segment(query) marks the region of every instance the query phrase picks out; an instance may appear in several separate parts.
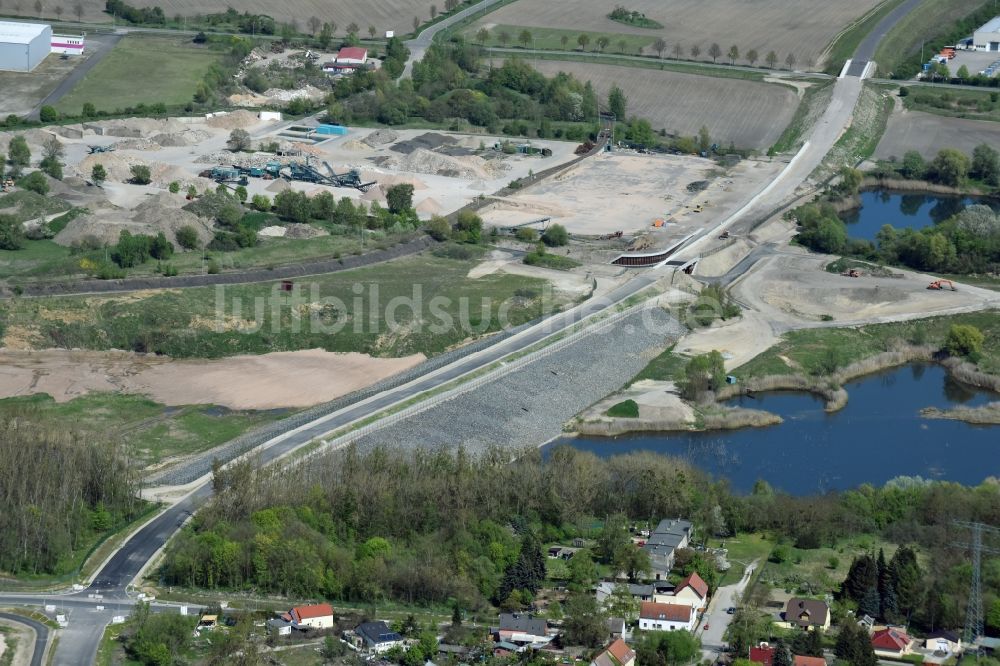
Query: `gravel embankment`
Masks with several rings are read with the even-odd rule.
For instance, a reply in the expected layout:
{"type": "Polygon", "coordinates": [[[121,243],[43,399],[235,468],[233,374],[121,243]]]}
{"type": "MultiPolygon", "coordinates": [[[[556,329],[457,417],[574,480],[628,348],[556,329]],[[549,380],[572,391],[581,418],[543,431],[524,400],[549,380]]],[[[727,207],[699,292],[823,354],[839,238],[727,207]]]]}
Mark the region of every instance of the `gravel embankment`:
{"type": "Polygon", "coordinates": [[[609,330],[584,337],[574,344],[537,360],[526,367],[401,422],[357,440],[358,447],[382,445],[430,448],[463,444],[470,452],[477,452],[495,444],[515,448],[538,445],[562,433],[562,424],[587,407],[621,387],[643,368],[657,353],[683,334],[684,328],[663,310],[658,309],[645,315],[652,325],[645,325],[642,312],[627,318],[609,330]]]}

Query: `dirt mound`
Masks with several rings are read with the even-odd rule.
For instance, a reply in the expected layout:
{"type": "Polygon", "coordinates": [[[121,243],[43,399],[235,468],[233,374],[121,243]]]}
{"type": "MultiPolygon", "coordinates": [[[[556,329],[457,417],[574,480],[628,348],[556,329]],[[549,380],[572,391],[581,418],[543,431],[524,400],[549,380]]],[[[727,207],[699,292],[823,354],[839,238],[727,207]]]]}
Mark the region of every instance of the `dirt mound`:
{"type": "Polygon", "coordinates": [[[165,193],[151,198],[141,204],[133,211],[124,210],[110,205],[78,217],[71,221],[54,239],[56,243],[65,246],[78,245],[86,239],[94,239],[103,244],[115,244],[122,230],[135,234],[155,235],[161,231],[176,246],[176,233],[182,226],[190,226],[196,229],[202,245],[207,244],[214,235],[211,227],[195,215],[179,208],[184,199],[179,196],[165,193]]]}
{"type": "Polygon", "coordinates": [[[292,239],[308,239],[320,236],[328,235],[328,232],[308,224],[289,224],[286,229],[285,237],[292,239]]]}
{"type": "Polygon", "coordinates": [[[234,112],[215,115],[207,120],[206,124],[211,127],[215,128],[232,130],[233,129],[244,129],[257,124],[258,120],[257,114],[247,111],[239,110],[234,112]]]}
{"type": "Polygon", "coordinates": [[[279,193],[291,189],[290,183],[282,178],[279,178],[265,188],[268,192],[279,193]]]}
{"type": "Polygon", "coordinates": [[[452,146],[458,143],[458,140],[453,137],[435,133],[429,132],[408,140],[398,142],[390,148],[394,151],[405,154],[409,154],[421,149],[426,150],[434,150],[446,146],[452,146]]]}
{"type": "Polygon", "coordinates": [[[442,206],[435,198],[429,197],[418,203],[415,208],[418,214],[431,215],[436,215],[441,213],[442,209],[442,206]]]}
{"type": "Polygon", "coordinates": [[[130,138],[128,139],[124,139],[113,144],[113,147],[117,150],[137,150],[141,151],[158,149],[162,146],[149,139],[141,138],[130,138]]]}
{"type": "Polygon", "coordinates": [[[374,186],[364,193],[361,198],[362,200],[371,202],[375,201],[384,202],[386,198],[381,186],[374,186]]]}
{"type": "Polygon", "coordinates": [[[378,180],[383,187],[390,187],[399,184],[408,184],[412,185],[415,191],[427,189],[427,184],[419,178],[410,176],[383,174],[378,174],[367,180],[378,180]]]}
{"type": "Polygon", "coordinates": [[[192,146],[211,138],[211,134],[204,130],[187,130],[182,132],[171,132],[158,134],[152,137],[152,141],[163,147],[179,147],[192,146]]]}
{"type": "Polygon", "coordinates": [[[377,147],[397,141],[399,137],[397,133],[390,129],[378,129],[366,136],[363,140],[364,143],[371,147],[377,147]]]}
{"type": "Polygon", "coordinates": [[[321,90],[311,85],[307,85],[302,88],[294,90],[288,90],[277,88],[268,89],[262,94],[271,101],[284,102],[289,102],[296,99],[307,99],[317,101],[324,98],[326,94],[321,90]]]}
{"type": "Polygon", "coordinates": [[[96,164],[102,164],[108,174],[107,180],[111,182],[128,182],[131,178],[131,167],[137,165],[149,166],[152,185],[166,188],[171,182],[176,181],[184,187],[191,185],[203,185],[203,182],[180,167],[160,162],[148,161],[139,156],[121,153],[104,153],[91,155],[84,158],[76,168],[78,175],[84,178],[88,178],[96,164]]]}
{"type": "Polygon", "coordinates": [[[287,228],[279,225],[262,227],[258,232],[258,237],[269,238],[277,238],[284,237],[287,232],[287,228]]]}

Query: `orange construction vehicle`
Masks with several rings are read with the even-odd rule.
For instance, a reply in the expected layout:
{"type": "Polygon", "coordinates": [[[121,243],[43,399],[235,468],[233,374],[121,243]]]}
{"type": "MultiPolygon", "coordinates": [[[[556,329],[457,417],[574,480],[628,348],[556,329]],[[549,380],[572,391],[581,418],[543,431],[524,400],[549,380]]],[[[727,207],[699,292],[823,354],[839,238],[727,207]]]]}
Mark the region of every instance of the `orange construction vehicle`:
{"type": "Polygon", "coordinates": [[[844,276],[855,278],[861,277],[861,273],[858,269],[852,268],[842,272],[841,275],[844,276]]]}
{"type": "Polygon", "coordinates": [[[936,280],[930,283],[927,287],[927,289],[932,290],[942,290],[949,289],[952,291],[957,291],[957,290],[952,281],[944,279],[936,280]]]}

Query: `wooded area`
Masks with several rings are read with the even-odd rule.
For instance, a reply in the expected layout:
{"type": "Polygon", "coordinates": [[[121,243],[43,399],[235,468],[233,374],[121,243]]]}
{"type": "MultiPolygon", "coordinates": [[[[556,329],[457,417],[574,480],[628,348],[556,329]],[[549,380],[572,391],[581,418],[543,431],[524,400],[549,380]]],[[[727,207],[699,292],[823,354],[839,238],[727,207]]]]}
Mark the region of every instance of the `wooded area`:
{"type": "Polygon", "coordinates": [[[16,574],[63,574],[71,568],[75,552],[90,546],[97,538],[129,521],[139,513],[144,503],[137,496],[139,485],[136,475],[129,467],[120,441],[87,440],[67,431],[46,428],[40,419],[9,414],[0,418],[0,506],[5,507],[0,513],[0,570],[16,574]]]}

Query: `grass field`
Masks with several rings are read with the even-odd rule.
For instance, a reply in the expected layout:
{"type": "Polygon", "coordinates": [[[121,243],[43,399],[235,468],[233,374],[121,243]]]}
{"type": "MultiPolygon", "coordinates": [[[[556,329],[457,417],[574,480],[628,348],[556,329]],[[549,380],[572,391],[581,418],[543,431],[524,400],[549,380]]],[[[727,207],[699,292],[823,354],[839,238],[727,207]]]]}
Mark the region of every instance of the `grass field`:
{"type": "Polygon", "coordinates": [[[829,349],[839,350],[839,362],[843,366],[883,353],[893,340],[916,341],[923,340],[925,344],[942,345],[951,324],[969,324],[977,327],[987,336],[980,366],[985,372],[1000,373],[1000,318],[995,310],[958,315],[928,318],[914,321],[871,325],[858,328],[835,328],[794,331],[784,335],[778,343],[733,372],[739,379],[795,373],[799,367],[809,373],[821,367],[827,359],[829,349]],[[789,359],[796,368],[791,367],[784,359],[789,359]]]}
{"type": "Polygon", "coordinates": [[[886,0],[863,17],[859,18],[853,25],[843,31],[830,45],[828,54],[825,60],[825,72],[832,75],[838,75],[842,68],[845,61],[851,58],[855,51],[862,41],[875,27],[879,21],[905,0],[886,0]]]}
{"type": "Polygon", "coordinates": [[[500,273],[469,280],[465,275],[475,262],[420,255],[360,269],[297,280],[299,303],[279,291],[277,282],[210,288],[177,289],[109,297],[63,297],[7,300],[0,305],[0,324],[6,345],[17,339],[17,347],[149,350],[175,357],[220,357],[240,354],[320,348],[330,351],[356,351],[381,356],[402,356],[420,352],[432,355],[487,331],[499,330],[502,316],[515,326],[542,314],[545,281],[500,273]],[[397,297],[413,299],[414,307],[392,300],[397,297]]]}
{"type": "Polygon", "coordinates": [[[918,86],[907,86],[908,95],[902,98],[905,108],[943,116],[979,120],[1000,121],[1000,92],[996,91],[955,88],[945,88],[934,86],[918,86]]]}
{"type": "Polygon", "coordinates": [[[730,570],[724,573],[719,586],[737,583],[742,578],[746,565],[755,560],[759,560],[762,565],[774,546],[774,543],[761,534],[740,534],[739,536],[722,539],[713,538],[707,540],[707,546],[713,548],[723,547],[727,549],[727,557],[731,564],[730,570]]]}
{"type": "MultiPolygon", "coordinates": [[[[751,49],[757,50],[761,59],[770,50],[775,50],[782,63],[790,52],[800,67],[809,67],[809,62],[816,63],[828,44],[848,24],[864,15],[879,3],[875,0],[847,0],[837,3],[813,0],[790,3],[780,0],[761,0],[750,3],[737,3],[730,0],[709,0],[695,3],[682,0],[638,0],[627,5],[628,9],[643,12],[649,18],[663,24],[663,29],[657,30],[620,24],[606,17],[612,5],[600,0],[577,0],[568,12],[566,4],[542,0],[518,0],[486,16],[473,26],[472,34],[481,27],[512,26],[512,43],[516,44],[517,36],[521,29],[537,30],[562,29],[576,33],[623,33],[651,39],[663,38],[669,53],[677,43],[687,55],[693,45],[701,48],[699,59],[711,61],[708,50],[712,43],[718,43],[724,55],[733,44],[743,53],[751,49]]],[[[616,39],[609,48],[614,50],[616,39]]]]}
{"type": "Polygon", "coordinates": [[[128,441],[134,448],[134,462],[141,466],[155,464],[169,457],[200,452],[234,438],[253,427],[287,415],[286,409],[263,412],[242,412],[206,405],[167,407],[140,396],[111,393],[86,395],[67,402],[57,403],[50,396],[42,394],[0,400],[0,414],[21,415],[28,420],[34,420],[61,431],[76,431],[85,436],[128,441]]]}
{"type": "Polygon", "coordinates": [[[70,113],[78,113],[84,103],[90,102],[99,110],[112,112],[142,103],[149,104],[161,102],[169,106],[183,105],[191,100],[197,85],[212,63],[221,58],[221,52],[191,43],[189,38],[161,37],[130,35],[122,39],[104,59],[97,65],[65,96],[55,105],[58,110],[70,113]],[[139,85],[146,81],[150,85],[139,85]]]}
{"type": "Polygon", "coordinates": [[[582,80],[590,80],[601,98],[605,98],[613,85],[621,87],[628,100],[628,115],[649,119],[655,130],[664,129],[671,134],[690,136],[696,135],[703,124],[707,126],[713,141],[725,146],[733,143],[742,148],[766,149],[776,141],[793,116],[797,103],[796,93],[784,86],[748,81],[719,79],[664,70],[625,68],[611,65],[547,60],[532,60],[532,65],[548,76],[561,71],[570,73],[582,80]]]}
{"type": "Polygon", "coordinates": [[[846,575],[854,557],[872,551],[877,553],[879,548],[884,549],[886,558],[890,558],[897,548],[895,544],[883,541],[873,536],[862,535],[840,541],[833,547],[824,547],[813,549],[801,549],[788,545],[780,547],[787,556],[783,562],[777,563],[769,560],[764,563],[759,577],[759,581],[790,593],[813,595],[837,592],[846,575]]]}
{"type": "Polygon", "coordinates": [[[922,42],[929,41],[955,21],[973,12],[984,4],[983,0],[951,0],[947,2],[940,2],[936,0],[924,0],[903,18],[883,37],[876,50],[875,59],[878,64],[878,76],[889,76],[897,65],[920,50],[922,42]]]}
{"type": "Polygon", "coordinates": [[[996,145],[1000,142],[1000,123],[987,120],[978,120],[950,117],[918,111],[912,111],[905,114],[897,113],[892,114],[874,155],[878,159],[901,158],[908,150],[916,150],[926,158],[931,160],[941,148],[955,148],[970,156],[976,146],[981,144],[996,145]]]}
{"type": "Polygon", "coordinates": [[[806,89],[791,120],[773,147],[774,153],[780,153],[797,151],[804,141],[805,133],[822,114],[831,98],[833,90],[833,81],[814,82],[806,89]]]}
{"type": "MultiPolygon", "coordinates": [[[[521,33],[525,28],[513,25],[497,25],[489,29],[489,39],[482,43],[484,46],[493,47],[505,46],[538,49],[563,50],[580,48],[577,40],[583,33],[589,38],[588,51],[598,51],[598,38],[605,37],[610,41],[604,52],[615,53],[637,54],[651,45],[656,38],[648,35],[635,35],[615,31],[616,24],[612,23],[607,32],[578,31],[551,27],[536,27],[530,29],[531,39],[527,44],[520,41],[521,33]],[[509,36],[505,43],[500,37],[505,33],[509,36]]],[[[479,27],[464,30],[465,38],[477,44],[481,43],[476,35],[479,27]]]]}

